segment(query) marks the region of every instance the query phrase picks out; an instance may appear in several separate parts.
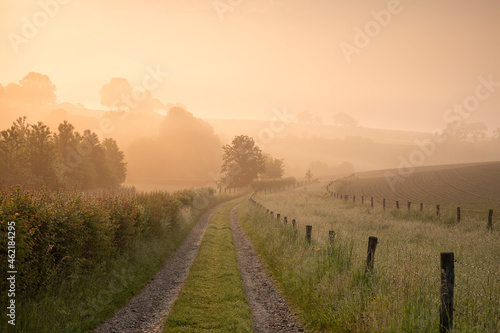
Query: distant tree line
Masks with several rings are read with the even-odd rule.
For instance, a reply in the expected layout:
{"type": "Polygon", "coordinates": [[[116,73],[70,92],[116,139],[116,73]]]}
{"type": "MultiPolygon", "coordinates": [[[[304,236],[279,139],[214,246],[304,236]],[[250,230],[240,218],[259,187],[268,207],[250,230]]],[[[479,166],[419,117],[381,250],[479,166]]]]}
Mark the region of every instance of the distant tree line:
{"type": "Polygon", "coordinates": [[[125,181],[126,175],[126,165],[124,161],[124,155],[112,138],[105,139],[101,142],[95,133],[87,129],[81,134],[75,130],[73,125],[65,121],[59,125],[57,133],[53,133],[44,123],[30,124],[26,122],[26,116],[18,119],[9,128],[0,132],[0,186],[7,186],[22,185],[28,188],[41,188],[56,189],[63,188],[68,189],[85,190],[97,188],[115,188],[125,181]]]}

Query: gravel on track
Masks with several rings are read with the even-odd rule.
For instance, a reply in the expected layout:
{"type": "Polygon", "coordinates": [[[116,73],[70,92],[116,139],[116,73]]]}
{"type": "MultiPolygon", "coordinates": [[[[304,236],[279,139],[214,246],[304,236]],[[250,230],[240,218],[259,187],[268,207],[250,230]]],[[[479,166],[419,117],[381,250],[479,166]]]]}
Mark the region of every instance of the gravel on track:
{"type": "Polygon", "coordinates": [[[168,314],[178,296],[180,289],[185,282],[191,266],[198,252],[205,231],[208,225],[209,220],[213,213],[220,205],[210,210],[202,216],[186,237],[179,248],[166,261],[163,267],[157,272],[140,293],[131,298],[127,305],[116,312],[114,316],[98,327],[95,331],[96,333],[111,332],[121,333],[136,332],[161,332],[164,320],[168,314]]]}
{"type": "Polygon", "coordinates": [[[233,238],[237,253],[238,262],[240,267],[240,273],[243,280],[248,301],[252,312],[252,316],[257,332],[303,332],[304,330],[302,326],[287,304],[285,300],[277,288],[275,283],[272,277],[262,263],[255,250],[240,225],[237,213],[238,205],[231,210],[230,217],[231,228],[233,232],[233,238]]]}

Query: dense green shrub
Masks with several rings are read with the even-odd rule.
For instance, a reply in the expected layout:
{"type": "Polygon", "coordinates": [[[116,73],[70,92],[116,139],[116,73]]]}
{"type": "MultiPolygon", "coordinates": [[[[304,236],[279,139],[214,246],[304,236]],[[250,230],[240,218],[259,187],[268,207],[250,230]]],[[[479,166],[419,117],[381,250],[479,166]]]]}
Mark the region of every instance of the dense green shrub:
{"type": "MultiPolygon", "coordinates": [[[[78,192],[58,192],[25,190],[19,187],[8,189],[0,189],[0,234],[2,241],[0,257],[2,271],[7,271],[7,229],[9,221],[14,221],[16,228],[16,258],[15,265],[18,272],[16,284],[19,291],[23,293],[28,290],[31,295],[40,287],[92,268],[128,249],[139,234],[156,233],[170,228],[175,228],[181,209],[187,206],[204,209],[214,197],[214,189],[190,190],[178,192],[173,195],[167,192],[112,194],[97,196],[88,196],[78,192]]],[[[1,280],[0,287],[6,287],[6,280],[1,280]]]]}

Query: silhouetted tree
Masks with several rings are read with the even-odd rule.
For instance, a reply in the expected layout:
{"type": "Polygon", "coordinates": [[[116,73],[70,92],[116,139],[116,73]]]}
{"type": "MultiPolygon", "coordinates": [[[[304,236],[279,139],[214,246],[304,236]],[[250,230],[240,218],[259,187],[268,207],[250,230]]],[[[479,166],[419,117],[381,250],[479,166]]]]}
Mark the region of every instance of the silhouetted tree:
{"type": "Polygon", "coordinates": [[[106,138],[102,143],[106,159],[106,162],[109,168],[110,174],[110,180],[111,186],[115,187],[124,182],[126,178],[126,164],[124,161],[124,152],[120,151],[116,141],[110,138],[106,138]]]}
{"type": "Polygon", "coordinates": [[[311,171],[312,170],[307,170],[306,175],[305,173],[305,177],[309,183],[310,182],[311,182],[313,175],[311,171]]]}
{"type": "Polygon", "coordinates": [[[25,98],[24,97],[23,91],[21,86],[15,83],[9,83],[5,88],[5,97],[11,100],[21,101],[25,98]]]}
{"type": "Polygon", "coordinates": [[[0,182],[5,185],[8,186],[19,184],[26,181],[29,175],[30,168],[27,150],[27,143],[28,125],[26,122],[26,117],[18,118],[9,129],[0,132],[0,182]]]}
{"type": "Polygon", "coordinates": [[[265,155],[266,160],[265,165],[265,171],[262,175],[261,179],[277,179],[281,178],[284,174],[284,163],[283,159],[274,158],[269,155],[265,155]]]}
{"type": "Polygon", "coordinates": [[[35,125],[31,125],[27,138],[27,144],[29,155],[29,162],[31,174],[31,180],[32,186],[46,186],[50,188],[57,188],[57,174],[52,166],[57,157],[57,148],[53,138],[53,136],[49,128],[41,122],[39,122],[35,125]]]}
{"type": "Polygon", "coordinates": [[[180,107],[171,107],[161,123],[159,136],[155,138],[142,138],[133,142],[128,149],[128,173],[131,178],[143,177],[154,178],[192,180],[196,179],[209,181],[217,177],[221,163],[221,144],[211,125],[204,121],[195,117],[191,113],[180,107]]]}
{"type": "Polygon", "coordinates": [[[39,104],[54,104],[56,101],[56,96],[55,92],[56,88],[47,75],[40,74],[35,72],[31,72],[19,81],[22,91],[23,99],[29,102],[39,104]]]}
{"type": "Polygon", "coordinates": [[[132,98],[132,87],[126,78],[112,78],[109,83],[103,85],[100,92],[101,98],[101,104],[108,107],[112,110],[113,109],[132,109],[135,103],[132,98]]]}
{"type": "Polygon", "coordinates": [[[231,145],[227,144],[223,146],[223,164],[221,170],[221,183],[230,187],[240,187],[248,185],[261,174],[265,172],[265,159],[260,148],[256,146],[253,138],[243,135],[241,135],[234,138],[231,145]]]}

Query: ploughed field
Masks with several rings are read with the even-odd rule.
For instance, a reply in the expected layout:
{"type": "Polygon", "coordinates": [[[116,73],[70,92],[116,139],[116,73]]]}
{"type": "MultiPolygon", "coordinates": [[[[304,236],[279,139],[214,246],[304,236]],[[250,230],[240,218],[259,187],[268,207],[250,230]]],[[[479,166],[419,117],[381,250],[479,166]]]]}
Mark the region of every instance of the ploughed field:
{"type": "Polygon", "coordinates": [[[387,207],[391,208],[395,205],[395,201],[399,201],[402,208],[406,208],[407,202],[411,202],[415,208],[422,203],[428,208],[439,204],[443,209],[454,210],[460,206],[464,213],[485,215],[491,209],[500,213],[500,162],[492,162],[490,163],[451,165],[417,168],[410,173],[409,170],[387,170],[361,173],[338,182],[331,187],[331,191],[351,197],[355,194],[360,201],[362,195],[368,202],[372,196],[375,203],[381,204],[383,199],[386,199],[387,207]]]}

